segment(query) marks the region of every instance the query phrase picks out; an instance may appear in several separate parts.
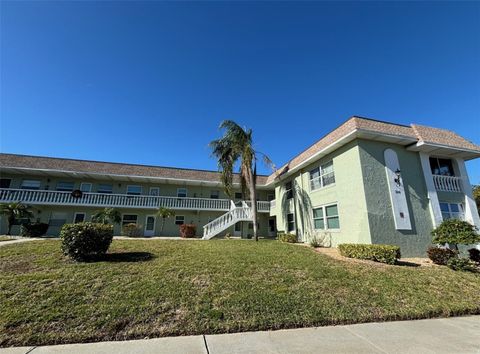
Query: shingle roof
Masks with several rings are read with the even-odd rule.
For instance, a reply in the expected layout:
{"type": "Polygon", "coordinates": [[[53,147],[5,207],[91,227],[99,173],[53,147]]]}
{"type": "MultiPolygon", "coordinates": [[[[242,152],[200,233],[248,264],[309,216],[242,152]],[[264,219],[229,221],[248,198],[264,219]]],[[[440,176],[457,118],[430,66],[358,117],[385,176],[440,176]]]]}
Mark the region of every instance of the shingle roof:
{"type": "MultiPolygon", "coordinates": [[[[111,175],[151,177],[185,180],[216,182],[220,182],[220,173],[216,171],[176,168],[155,166],[105,162],[72,159],[45,157],[0,153],[0,167],[10,167],[34,169],[89,173],[111,175]]],[[[268,176],[258,175],[256,184],[261,185],[265,184],[268,176]]],[[[237,173],[234,177],[234,182],[239,182],[237,173]]]]}
{"type": "Polygon", "coordinates": [[[409,139],[427,143],[443,145],[451,148],[476,151],[480,153],[480,146],[473,144],[460,136],[450,131],[442,129],[411,124],[411,126],[402,125],[380,121],[368,118],[353,116],[337,128],[326,135],[314,144],[299,154],[268,177],[267,184],[272,182],[278,177],[298,166],[303,162],[343,137],[355,131],[366,131],[383,135],[409,139]]]}

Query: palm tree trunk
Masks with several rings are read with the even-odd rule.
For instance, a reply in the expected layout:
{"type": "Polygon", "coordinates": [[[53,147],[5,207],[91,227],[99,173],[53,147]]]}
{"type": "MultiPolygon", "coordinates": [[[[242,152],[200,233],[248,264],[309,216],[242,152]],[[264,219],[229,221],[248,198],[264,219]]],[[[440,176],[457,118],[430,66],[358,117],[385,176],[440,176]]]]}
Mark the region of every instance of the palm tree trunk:
{"type": "Polygon", "coordinates": [[[7,221],[8,221],[8,228],[7,235],[11,235],[11,229],[15,221],[15,218],[9,217],[7,221]]]}
{"type": "Polygon", "coordinates": [[[251,205],[252,213],[253,225],[253,229],[255,241],[258,241],[258,232],[257,213],[257,205],[256,198],[257,200],[256,193],[255,182],[254,177],[250,169],[248,169],[248,182],[250,193],[251,205]]]}

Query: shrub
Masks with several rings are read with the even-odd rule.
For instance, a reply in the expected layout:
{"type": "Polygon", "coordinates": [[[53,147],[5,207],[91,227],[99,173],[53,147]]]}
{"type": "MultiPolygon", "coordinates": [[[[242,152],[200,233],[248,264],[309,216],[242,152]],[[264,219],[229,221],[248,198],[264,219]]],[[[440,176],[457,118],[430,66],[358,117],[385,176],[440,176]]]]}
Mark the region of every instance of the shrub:
{"type": "Polygon", "coordinates": [[[432,243],[437,244],[464,244],[464,245],[473,244],[480,242],[480,236],[477,232],[477,228],[473,225],[465,221],[460,220],[456,219],[449,219],[443,221],[439,226],[432,231],[432,243]]]}
{"type": "Polygon", "coordinates": [[[458,271],[466,271],[475,272],[478,270],[475,263],[472,261],[466,258],[459,258],[453,257],[455,258],[450,258],[448,261],[447,266],[453,270],[458,271]]]}
{"type": "Polygon", "coordinates": [[[389,264],[395,264],[397,260],[401,257],[400,247],[391,245],[369,244],[340,244],[338,248],[342,256],[353,258],[369,260],[389,264]]]}
{"type": "Polygon", "coordinates": [[[287,233],[279,233],[278,236],[278,240],[282,242],[292,243],[296,243],[297,241],[297,237],[295,234],[287,233]]]}
{"type": "Polygon", "coordinates": [[[122,226],[122,234],[123,236],[132,237],[139,237],[143,236],[143,231],[142,225],[138,225],[134,223],[129,223],[122,226]]]}
{"type": "Polygon", "coordinates": [[[480,250],[475,248],[473,248],[468,250],[469,254],[469,259],[475,262],[480,263],[480,250]]]}
{"type": "Polygon", "coordinates": [[[82,261],[91,259],[105,254],[107,251],[113,239],[113,226],[109,225],[87,222],[84,223],[70,224],[63,225],[60,234],[62,241],[62,251],[76,261],[82,261]]]}
{"type": "Polygon", "coordinates": [[[43,223],[37,222],[38,223],[25,224],[21,225],[20,230],[20,232],[22,236],[33,237],[39,237],[45,235],[47,231],[49,226],[47,223],[43,223]]]}
{"type": "Polygon", "coordinates": [[[430,260],[434,263],[440,265],[447,265],[448,261],[452,258],[457,256],[457,252],[447,248],[431,247],[427,250],[427,254],[430,260]]]}
{"type": "Polygon", "coordinates": [[[180,236],[183,238],[194,238],[196,233],[196,225],[192,224],[184,224],[180,225],[180,236]]]}

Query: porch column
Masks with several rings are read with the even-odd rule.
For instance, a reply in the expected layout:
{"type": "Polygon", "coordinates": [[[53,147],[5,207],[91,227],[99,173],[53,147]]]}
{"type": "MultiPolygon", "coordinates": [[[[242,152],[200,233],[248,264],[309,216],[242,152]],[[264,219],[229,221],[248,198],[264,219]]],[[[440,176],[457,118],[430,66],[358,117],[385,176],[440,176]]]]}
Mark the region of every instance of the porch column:
{"type": "Polygon", "coordinates": [[[460,175],[459,177],[461,178],[463,190],[465,197],[465,220],[480,229],[480,219],[475,201],[473,197],[472,187],[470,183],[464,160],[459,158],[456,159],[456,160],[460,175]]]}
{"type": "Polygon", "coordinates": [[[433,229],[440,225],[443,220],[441,211],[437,192],[434,183],[429,160],[429,156],[426,154],[421,152],[419,153],[422,167],[423,173],[425,179],[429,204],[430,213],[433,225],[433,229]]]}

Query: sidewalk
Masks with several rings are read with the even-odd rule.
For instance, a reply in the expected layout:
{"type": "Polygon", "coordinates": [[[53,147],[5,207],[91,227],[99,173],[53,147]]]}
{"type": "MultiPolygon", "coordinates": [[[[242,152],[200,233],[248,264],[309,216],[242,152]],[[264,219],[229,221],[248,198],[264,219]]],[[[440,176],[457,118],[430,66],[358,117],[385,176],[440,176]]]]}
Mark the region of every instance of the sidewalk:
{"type": "Polygon", "coordinates": [[[20,238],[12,238],[12,240],[6,241],[1,241],[0,243],[0,247],[9,245],[33,241],[45,240],[45,238],[29,238],[24,237],[20,238]]]}
{"type": "Polygon", "coordinates": [[[8,348],[0,349],[0,354],[33,354],[58,353],[101,354],[105,353],[126,354],[154,353],[161,354],[190,353],[194,354],[243,353],[383,353],[480,353],[480,316],[470,316],[443,319],[439,319],[377,323],[284,330],[198,336],[175,337],[117,342],[107,342],[50,346],[8,348]]]}

